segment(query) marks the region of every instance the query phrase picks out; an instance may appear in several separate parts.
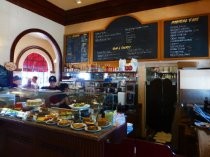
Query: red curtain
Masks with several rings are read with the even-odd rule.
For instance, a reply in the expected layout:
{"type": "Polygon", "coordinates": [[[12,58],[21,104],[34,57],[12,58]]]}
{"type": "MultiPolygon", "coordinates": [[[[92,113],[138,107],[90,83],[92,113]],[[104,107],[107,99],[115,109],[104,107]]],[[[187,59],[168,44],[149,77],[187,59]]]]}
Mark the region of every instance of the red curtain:
{"type": "Polygon", "coordinates": [[[23,71],[34,72],[47,72],[48,70],[47,62],[46,61],[44,57],[37,53],[33,53],[29,55],[28,55],[25,60],[23,64],[23,71]]]}

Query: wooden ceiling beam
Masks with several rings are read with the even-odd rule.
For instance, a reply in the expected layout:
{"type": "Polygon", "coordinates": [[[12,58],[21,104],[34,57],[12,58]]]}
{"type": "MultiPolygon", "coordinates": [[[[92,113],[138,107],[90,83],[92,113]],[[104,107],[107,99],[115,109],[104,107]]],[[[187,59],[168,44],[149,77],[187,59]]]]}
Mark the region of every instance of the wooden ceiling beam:
{"type": "Polygon", "coordinates": [[[119,0],[109,0],[111,1],[106,1],[88,6],[67,11],[66,21],[66,25],[94,20],[102,18],[106,18],[108,17],[121,15],[135,12],[147,10],[152,9],[169,6],[195,1],[199,1],[197,0],[148,0],[123,0],[125,1],[119,0]]]}
{"type": "Polygon", "coordinates": [[[198,0],[144,0],[109,0],[79,8],[73,9],[66,11],[60,8],[45,0],[7,0],[7,1],[24,8],[29,10],[63,25],[68,25],[95,20],[103,18],[105,18],[113,16],[117,16],[125,14],[157,8],[164,7],[181,4],[196,1],[200,1],[198,0]]]}

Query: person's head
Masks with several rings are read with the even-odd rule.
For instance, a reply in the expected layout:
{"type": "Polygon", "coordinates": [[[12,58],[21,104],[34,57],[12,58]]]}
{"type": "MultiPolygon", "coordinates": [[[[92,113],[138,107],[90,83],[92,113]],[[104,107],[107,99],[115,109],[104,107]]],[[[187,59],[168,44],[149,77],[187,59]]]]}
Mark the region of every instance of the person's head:
{"type": "Polygon", "coordinates": [[[32,78],[32,82],[34,83],[38,83],[37,82],[38,77],[37,76],[33,76],[32,78]]]}
{"type": "Polygon", "coordinates": [[[13,84],[16,84],[17,86],[21,85],[22,81],[21,77],[20,77],[17,75],[16,74],[13,78],[13,84]]]}
{"type": "Polygon", "coordinates": [[[60,90],[63,91],[68,91],[69,87],[67,83],[61,83],[59,87],[60,90]]]}
{"type": "Polygon", "coordinates": [[[50,87],[55,87],[56,85],[57,80],[55,76],[51,76],[50,75],[49,80],[50,87]]]}
{"type": "Polygon", "coordinates": [[[31,85],[32,79],[29,78],[27,82],[28,85],[31,85]]]}

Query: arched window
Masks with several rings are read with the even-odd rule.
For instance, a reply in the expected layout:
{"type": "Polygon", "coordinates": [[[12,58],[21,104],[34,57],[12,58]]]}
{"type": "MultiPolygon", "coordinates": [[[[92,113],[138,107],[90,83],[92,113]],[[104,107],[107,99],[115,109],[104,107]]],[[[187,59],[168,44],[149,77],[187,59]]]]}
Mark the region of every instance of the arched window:
{"type": "MultiPolygon", "coordinates": [[[[33,29],[28,29],[20,33],[15,39],[11,47],[10,56],[10,61],[16,63],[17,67],[17,71],[13,71],[13,75],[19,75],[23,77],[31,77],[27,74],[33,73],[33,75],[38,75],[40,76],[38,80],[39,81],[40,79],[40,87],[43,85],[47,85],[48,83],[48,78],[51,74],[56,75],[58,80],[62,79],[61,78],[62,70],[62,56],[60,48],[58,44],[54,38],[49,33],[45,31],[40,29],[32,28],[33,29]],[[28,72],[23,70],[23,61],[24,63],[26,57],[30,54],[27,52],[33,49],[37,49],[37,52],[39,55],[40,51],[43,51],[43,55],[47,62],[47,64],[48,72],[28,72]],[[30,45],[30,44],[25,45],[25,43],[29,43],[24,41],[28,39],[28,38],[31,39],[31,37],[42,39],[46,39],[49,45],[46,49],[45,45],[43,48],[43,44],[30,45]],[[48,53],[47,49],[48,51],[49,46],[51,47],[52,45],[52,53],[48,53]],[[18,46],[21,46],[22,51],[20,52],[19,53],[20,47],[18,46]],[[23,45],[27,46],[25,49],[23,45]],[[53,61],[58,61],[56,62],[53,61]]],[[[31,51],[34,52],[34,51],[35,50],[31,51]]]]}
{"type": "MultiPolygon", "coordinates": [[[[44,58],[41,51],[36,52],[32,51],[26,56],[22,63],[22,69],[21,73],[22,77],[22,85],[25,85],[27,83],[28,79],[34,77],[32,76],[37,76],[38,78],[37,82],[40,87],[48,85],[48,79],[50,75],[50,69],[47,61],[45,57],[44,58]]],[[[24,58],[24,55],[20,55],[24,58]]]]}
{"type": "Polygon", "coordinates": [[[31,53],[31,54],[27,56],[23,63],[23,71],[30,72],[47,72],[48,70],[48,66],[46,61],[44,57],[39,54],[35,53],[31,53]]]}
{"type": "Polygon", "coordinates": [[[18,65],[18,70],[13,72],[13,75],[20,75],[18,76],[22,77],[22,84],[23,86],[27,84],[28,80],[34,76],[37,76],[38,78],[37,83],[38,83],[40,87],[45,86],[46,86],[49,84],[48,79],[50,75],[54,72],[54,66],[53,59],[48,51],[41,47],[39,46],[34,45],[27,47],[22,50],[17,57],[16,62],[17,67],[18,65]]]}

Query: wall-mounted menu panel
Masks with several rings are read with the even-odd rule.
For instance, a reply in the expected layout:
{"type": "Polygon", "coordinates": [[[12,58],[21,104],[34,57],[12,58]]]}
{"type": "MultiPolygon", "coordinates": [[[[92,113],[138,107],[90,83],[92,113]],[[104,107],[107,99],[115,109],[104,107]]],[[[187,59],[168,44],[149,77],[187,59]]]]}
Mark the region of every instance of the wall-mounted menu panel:
{"type": "Polygon", "coordinates": [[[81,34],[67,35],[65,40],[66,44],[66,59],[65,57],[66,63],[70,63],[87,62],[88,60],[88,47],[89,37],[89,33],[85,33],[81,34]]]}
{"type": "Polygon", "coordinates": [[[142,24],[134,18],[129,16],[123,16],[113,21],[106,29],[106,30],[94,32],[93,55],[93,61],[110,61],[122,59],[129,59],[133,58],[140,59],[156,59],[157,57],[157,32],[158,34],[157,27],[157,23],[146,24],[142,24]]]}
{"type": "Polygon", "coordinates": [[[182,58],[191,57],[189,58],[196,57],[208,57],[208,16],[195,16],[197,17],[192,17],[167,21],[164,22],[164,58],[182,58]]]}

